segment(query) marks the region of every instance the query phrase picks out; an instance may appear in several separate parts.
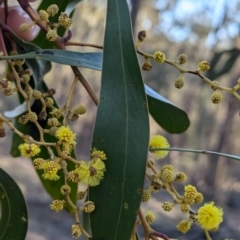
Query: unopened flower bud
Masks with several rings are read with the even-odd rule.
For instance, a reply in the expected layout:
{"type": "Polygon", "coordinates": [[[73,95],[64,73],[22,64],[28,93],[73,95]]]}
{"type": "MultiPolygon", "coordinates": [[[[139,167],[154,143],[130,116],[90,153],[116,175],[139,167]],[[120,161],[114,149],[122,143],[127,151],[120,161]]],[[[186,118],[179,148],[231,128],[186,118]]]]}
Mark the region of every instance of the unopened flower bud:
{"type": "Polygon", "coordinates": [[[68,28],[72,25],[72,21],[66,13],[62,12],[58,19],[59,23],[59,25],[65,27],[63,28],[68,28]]]}
{"type": "Polygon", "coordinates": [[[49,118],[47,124],[52,127],[56,127],[60,124],[57,118],[49,118]]]}
{"type": "Polygon", "coordinates": [[[217,104],[219,104],[221,102],[222,98],[222,93],[221,92],[217,90],[218,91],[216,91],[211,95],[211,99],[212,103],[217,104]]]}
{"type": "Polygon", "coordinates": [[[150,199],[151,195],[150,191],[148,190],[143,190],[142,198],[142,202],[146,202],[150,199]]]}
{"type": "Polygon", "coordinates": [[[49,97],[45,99],[45,103],[47,107],[52,107],[54,103],[53,99],[49,97]]]}
{"type": "Polygon", "coordinates": [[[25,115],[20,116],[18,120],[18,122],[22,124],[26,124],[27,123],[29,119],[28,114],[23,114],[25,115]]]}
{"type": "Polygon", "coordinates": [[[29,121],[34,122],[36,122],[38,118],[36,113],[34,112],[29,112],[28,115],[29,121]]]}
{"type": "Polygon", "coordinates": [[[14,64],[18,66],[22,66],[25,62],[25,59],[15,59],[14,62],[14,64]]]}
{"type": "Polygon", "coordinates": [[[142,64],[141,68],[146,71],[148,71],[152,69],[152,66],[149,60],[149,58],[146,58],[145,62],[142,64]]]}
{"type": "Polygon", "coordinates": [[[180,54],[177,59],[176,62],[178,64],[182,64],[186,63],[187,59],[188,59],[186,54],[180,54]]]}
{"type": "Polygon", "coordinates": [[[80,200],[84,199],[84,198],[86,194],[86,192],[82,191],[78,191],[80,192],[77,192],[76,198],[78,199],[76,200],[80,200]]]}
{"type": "Polygon", "coordinates": [[[184,78],[182,77],[178,77],[180,78],[177,78],[175,82],[175,86],[177,89],[181,89],[184,85],[184,78]]]}
{"type": "Polygon", "coordinates": [[[47,40],[51,41],[55,41],[56,40],[58,36],[56,30],[49,30],[46,35],[47,40]]]}
{"type": "Polygon", "coordinates": [[[29,82],[30,78],[30,75],[26,74],[24,74],[21,76],[21,80],[24,84],[25,83],[29,82]]]}
{"type": "Polygon", "coordinates": [[[80,237],[81,235],[81,230],[78,224],[73,224],[71,229],[72,233],[72,237],[75,238],[75,239],[80,237]]]}
{"type": "Polygon", "coordinates": [[[57,5],[55,4],[50,5],[47,9],[47,12],[49,16],[54,16],[58,13],[59,9],[57,5]]]}
{"type": "Polygon", "coordinates": [[[174,205],[170,202],[164,202],[162,206],[163,210],[167,212],[170,212],[173,208],[174,205]]]}
{"type": "Polygon", "coordinates": [[[146,36],[146,31],[142,30],[144,31],[140,31],[138,34],[138,40],[142,42],[145,40],[146,36]]]}
{"type": "Polygon", "coordinates": [[[145,217],[146,220],[148,224],[152,224],[155,218],[155,217],[153,213],[149,211],[145,217]]]}
{"type": "Polygon", "coordinates": [[[68,185],[63,185],[60,190],[60,191],[63,195],[67,195],[68,194],[71,192],[71,187],[68,185]]]}
{"type": "Polygon", "coordinates": [[[32,94],[32,98],[35,99],[40,99],[42,97],[42,93],[38,90],[33,90],[32,94]]]}
{"type": "Polygon", "coordinates": [[[44,110],[42,110],[39,114],[38,116],[39,120],[46,120],[47,118],[47,112],[44,110]]]}
{"type": "Polygon", "coordinates": [[[31,97],[33,91],[31,87],[29,86],[30,87],[26,87],[24,90],[27,96],[30,97],[31,97]]]}
{"type": "Polygon", "coordinates": [[[0,138],[2,138],[6,136],[6,132],[4,127],[1,127],[0,130],[0,138]]]}
{"type": "Polygon", "coordinates": [[[43,21],[48,22],[48,18],[49,16],[47,12],[48,11],[43,10],[40,10],[39,13],[39,17],[41,21],[43,21]]]}
{"type": "Polygon", "coordinates": [[[153,59],[160,64],[162,64],[165,60],[165,54],[160,51],[156,52],[155,52],[153,56],[153,59]]]}
{"type": "Polygon", "coordinates": [[[84,210],[86,213],[90,213],[94,211],[95,210],[95,206],[93,202],[92,201],[88,201],[86,202],[85,202],[84,206],[84,210]]]}
{"type": "Polygon", "coordinates": [[[52,88],[47,91],[49,92],[47,92],[49,96],[51,96],[55,94],[56,92],[56,90],[52,88]]]}
{"type": "Polygon", "coordinates": [[[6,88],[2,90],[3,95],[6,96],[11,96],[15,91],[15,89],[11,88],[6,88]]]}
{"type": "Polygon", "coordinates": [[[49,131],[50,135],[55,136],[56,132],[58,128],[59,127],[51,127],[50,129],[50,133],[49,131]]]}
{"type": "Polygon", "coordinates": [[[19,28],[20,32],[25,32],[29,30],[29,28],[33,25],[28,23],[24,23],[20,25],[19,28]]]}
{"type": "Polygon", "coordinates": [[[200,71],[204,72],[210,69],[210,63],[206,61],[201,61],[198,65],[200,71]]]}
{"type": "Polygon", "coordinates": [[[26,74],[30,76],[32,75],[32,70],[30,69],[25,69],[23,73],[24,74],[26,74]]]}
{"type": "Polygon", "coordinates": [[[77,106],[75,109],[74,108],[72,112],[76,114],[83,115],[85,112],[86,114],[86,107],[82,105],[77,106]]]}

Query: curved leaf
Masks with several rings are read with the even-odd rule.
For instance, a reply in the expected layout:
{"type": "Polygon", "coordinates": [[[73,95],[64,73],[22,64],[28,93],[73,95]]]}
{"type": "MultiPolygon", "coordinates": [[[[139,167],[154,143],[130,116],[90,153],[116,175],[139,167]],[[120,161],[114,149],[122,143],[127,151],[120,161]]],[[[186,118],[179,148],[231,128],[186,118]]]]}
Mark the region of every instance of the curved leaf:
{"type": "Polygon", "coordinates": [[[187,130],[187,129],[190,125],[190,122],[186,112],[185,112],[177,107],[171,102],[156,92],[146,85],[145,86],[145,90],[147,94],[148,99],[149,111],[152,116],[157,123],[164,129],[170,133],[181,133],[187,130]]]}
{"type": "Polygon", "coordinates": [[[22,193],[16,182],[0,167],[0,240],[6,240],[15,239],[13,240],[21,239],[25,239],[27,231],[28,225],[28,220],[27,207],[22,193]]]}
{"type": "Polygon", "coordinates": [[[147,103],[144,87],[140,70],[132,37],[131,26],[128,6],[125,0],[108,0],[107,19],[104,46],[102,81],[99,106],[98,108],[92,146],[104,151],[107,155],[106,166],[106,172],[103,180],[99,186],[90,188],[89,193],[89,199],[95,203],[97,209],[90,216],[93,239],[116,240],[130,239],[131,234],[134,225],[141,200],[148,148],[149,138],[149,125],[147,103]]]}
{"type": "Polygon", "coordinates": [[[61,64],[69,65],[73,66],[82,67],[88,68],[96,70],[101,70],[102,68],[102,53],[98,52],[93,52],[83,53],[65,50],[51,49],[47,49],[45,50],[40,50],[33,52],[31,52],[24,54],[12,56],[2,56],[1,55],[0,60],[11,59],[34,59],[34,61],[40,59],[55,62],[61,64]]]}

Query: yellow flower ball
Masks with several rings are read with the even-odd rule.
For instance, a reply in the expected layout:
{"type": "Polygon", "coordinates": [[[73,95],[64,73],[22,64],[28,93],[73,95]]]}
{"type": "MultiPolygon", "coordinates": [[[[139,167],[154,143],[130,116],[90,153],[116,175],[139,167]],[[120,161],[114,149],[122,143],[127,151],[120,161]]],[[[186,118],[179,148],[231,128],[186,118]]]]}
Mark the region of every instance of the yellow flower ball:
{"type": "Polygon", "coordinates": [[[153,56],[153,58],[156,62],[160,64],[164,62],[166,58],[165,55],[165,54],[160,51],[156,52],[155,52],[153,56]]]}
{"type": "Polygon", "coordinates": [[[76,134],[71,130],[69,126],[63,126],[59,127],[55,134],[55,135],[63,144],[70,145],[74,145],[75,147],[76,143],[76,134]]]}
{"type": "Polygon", "coordinates": [[[200,209],[199,207],[198,213],[197,220],[199,224],[201,227],[202,228],[206,230],[211,230],[219,227],[220,224],[223,220],[223,210],[214,205],[214,202],[204,204],[200,209]]]}
{"type": "MultiPolygon", "coordinates": [[[[169,148],[170,146],[166,138],[160,135],[157,135],[153,136],[150,140],[149,148],[151,149],[152,148],[169,148]]],[[[165,151],[155,150],[157,151],[149,150],[153,153],[160,159],[162,159],[168,155],[169,151],[163,150],[165,151]]]]}
{"type": "Polygon", "coordinates": [[[39,154],[41,150],[40,147],[35,144],[25,143],[21,144],[20,143],[19,147],[18,147],[22,156],[28,158],[33,157],[38,154],[39,154]]]}
{"type": "Polygon", "coordinates": [[[105,166],[104,162],[100,159],[95,159],[88,162],[81,161],[80,164],[80,166],[75,169],[75,171],[78,175],[79,177],[79,181],[83,183],[87,184],[90,186],[96,186],[100,184],[100,182],[103,178],[105,170],[105,166]]]}

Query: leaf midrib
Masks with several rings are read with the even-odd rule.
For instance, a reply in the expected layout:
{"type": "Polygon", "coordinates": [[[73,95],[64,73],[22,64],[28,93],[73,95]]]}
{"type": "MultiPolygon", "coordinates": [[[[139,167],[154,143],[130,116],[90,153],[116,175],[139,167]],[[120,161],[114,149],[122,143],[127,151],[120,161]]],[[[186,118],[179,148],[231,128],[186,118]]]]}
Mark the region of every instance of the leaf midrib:
{"type": "Polygon", "coordinates": [[[128,134],[128,120],[127,122],[128,117],[127,104],[128,106],[127,93],[126,82],[125,75],[125,71],[123,58],[122,41],[122,32],[119,30],[121,29],[120,24],[121,26],[120,22],[119,9],[118,0],[115,0],[116,4],[117,12],[117,17],[119,33],[120,51],[121,62],[121,66],[123,74],[123,80],[125,92],[125,96],[126,118],[126,126],[125,124],[126,134],[125,146],[124,161],[123,176],[121,200],[120,209],[118,216],[116,232],[115,233],[114,239],[116,239],[121,216],[122,208],[123,204],[123,200],[125,184],[124,178],[126,170],[126,164],[127,156],[126,158],[127,152],[128,134]]]}

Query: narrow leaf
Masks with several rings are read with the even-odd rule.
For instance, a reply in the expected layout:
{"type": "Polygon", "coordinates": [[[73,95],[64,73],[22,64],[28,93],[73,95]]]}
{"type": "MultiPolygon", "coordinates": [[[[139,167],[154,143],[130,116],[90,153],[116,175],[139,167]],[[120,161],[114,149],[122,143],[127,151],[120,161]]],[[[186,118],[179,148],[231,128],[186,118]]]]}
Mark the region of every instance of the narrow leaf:
{"type": "Polygon", "coordinates": [[[95,127],[92,146],[104,151],[107,155],[106,166],[106,172],[103,180],[99,186],[90,188],[89,199],[95,203],[97,209],[90,216],[93,239],[116,240],[129,239],[134,225],[141,200],[148,148],[149,136],[149,127],[147,103],[144,86],[132,37],[131,26],[128,6],[125,0],[109,0],[108,3],[106,28],[104,44],[104,50],[102,80],[100,98],[95,127]]]}
{"type": "Polygon", "coordinates": [[[28,225],[28,220],[27,207],[22,193],[16,182],[0,167],[0,240],[14,239],[25,239],[27,231],[28,225]]]}
{"type": "Polygon", "coordinates": [[[51,49],[47,49],[45,50],[40,50],[33,52],[31,52],[24,54],[13,56],[2,56],[1,55],[0,60],[13,59],[33,59],[37,60],[40,59],[55,62],[61,64],[74,66],[88,68],[97,70],[101,70],[102,66],[102,53],[98,52],[93,52],[83,53],[65,50],[51,49]]]}

